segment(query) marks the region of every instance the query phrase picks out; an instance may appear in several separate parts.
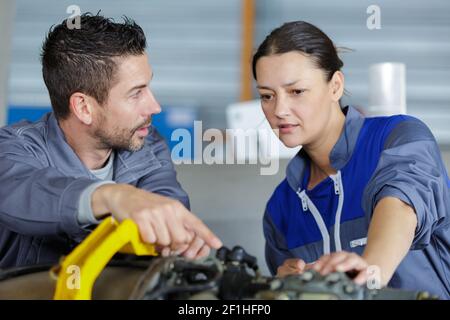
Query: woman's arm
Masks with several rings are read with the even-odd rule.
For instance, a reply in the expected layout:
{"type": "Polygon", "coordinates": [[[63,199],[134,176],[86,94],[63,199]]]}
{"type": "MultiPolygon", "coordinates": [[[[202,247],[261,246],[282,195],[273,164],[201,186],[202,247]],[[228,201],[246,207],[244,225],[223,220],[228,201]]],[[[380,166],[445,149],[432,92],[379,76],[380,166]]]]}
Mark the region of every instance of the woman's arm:
{"type": "MultiPolygon", "coordinates": [[[[329,272],[338,266],[346,271],[351,269],[364,270],[370,265],[376,265],[380,267],[380,284],[387,284],[394,272],[409,250],[420,250],[430,245],[433,232],[440,227],[449,223],[450,191],[445,165],[442,159],[439,148],[431,132],[425,124],[419,120],[411,117],[405,116],[403,121],[397,124],[388,137],[385,144],[376,169],[365,188],[362,200],[362,208],[370,218],[367,245],[362,257],[354,253],[342,252],[322,257],[316,268],[325,273],[329,272]]],[[[364,283],[368,272],[360,273],[355,280],[359,283],[364,283]]]]}
{"type": "Polygon", "coordinates": [[[410,249],[414,236],[417,223],[417,218],[413,209],[409,205],[398,199],[393,197],[387,197],[380,200],[375,208],[368,232],[368,237],[367,244],[362,256],[365,261],[370,265],[379,266],[381,274],[381,285],[386,285],[389,281],[398,266],[410,249]]]}
{"type": "Polygon", "coordinates": [[[370,266],[375,266],[379,268],[381,280],[379,279],[381,286],[385,286],[389,281],[398,266],[410,249],[414,236],[417,223],[417,218],[413,209],[408,205],[402,201],[394,197],[385,197],[378,202],[375,208],[368,232],[368,237],[367,244],[362,257],[354,253],[346,252],[338,252],[323,256],[314,264],[314,269],[322,274],[336,271],[345,272],[353,270],[360,271],[354,280],[359,284],[364,284],[367,280],[369,275],[366,269],[370,266]]]}

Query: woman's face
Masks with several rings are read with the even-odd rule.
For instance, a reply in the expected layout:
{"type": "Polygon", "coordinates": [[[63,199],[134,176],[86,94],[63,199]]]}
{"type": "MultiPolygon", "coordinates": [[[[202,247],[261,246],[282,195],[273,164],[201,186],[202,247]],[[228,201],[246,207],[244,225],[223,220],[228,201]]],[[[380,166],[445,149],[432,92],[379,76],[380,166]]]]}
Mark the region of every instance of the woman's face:
{"type": "Polygon", "coordinates": [[[316,66],[311,58],[296,51],[286,53],[266,56],[259,59],[256,65],[257,88],[260,95],[262,108],[271,126],[279,135],[279,139],[288,147],[305,146],[319,140],[323,130],[330,123],[332,106],[336,101],[336,95],[333,91],[333,81],[328,82],[324,71],[316,66]]]}

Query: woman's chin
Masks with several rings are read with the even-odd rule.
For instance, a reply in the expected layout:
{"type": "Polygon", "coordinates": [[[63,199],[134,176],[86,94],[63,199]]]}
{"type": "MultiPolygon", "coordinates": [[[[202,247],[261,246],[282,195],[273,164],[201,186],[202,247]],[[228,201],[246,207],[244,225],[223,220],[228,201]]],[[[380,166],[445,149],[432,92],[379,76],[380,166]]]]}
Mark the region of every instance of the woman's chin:
{"type": "Polygon", "coordinates": [[[298,141],[298,139],[293,140],[295,139],[283,138],[283,136],[280,140],[286,147],[291,148],[295,148],[302,145],[301,141],[298,141]]]}

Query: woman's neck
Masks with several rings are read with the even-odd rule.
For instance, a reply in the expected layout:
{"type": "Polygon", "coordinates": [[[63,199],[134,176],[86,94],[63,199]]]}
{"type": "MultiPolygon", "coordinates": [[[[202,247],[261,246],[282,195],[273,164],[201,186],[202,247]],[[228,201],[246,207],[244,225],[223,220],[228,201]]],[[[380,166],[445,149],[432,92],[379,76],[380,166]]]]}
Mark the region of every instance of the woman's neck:
{"type": "Polygon", "coordinates": [[[330,162],[330,155],[331,151],[337,142],[344,128],[345,120],[345,116],[340,108],[332,108],[333,114],[331,115],[329,125],[323,130],[319,139],[303,147],[311,160],[311,172],[310,179],[312,184],[316,184],[328,176],[336,173],[336,170],[332,166],[330,162]]]}

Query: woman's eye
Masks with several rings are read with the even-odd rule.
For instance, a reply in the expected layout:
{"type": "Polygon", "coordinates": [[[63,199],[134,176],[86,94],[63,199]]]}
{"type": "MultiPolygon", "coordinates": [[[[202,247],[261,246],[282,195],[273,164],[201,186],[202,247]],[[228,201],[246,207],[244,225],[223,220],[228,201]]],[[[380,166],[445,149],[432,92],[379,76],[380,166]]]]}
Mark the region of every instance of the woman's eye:
{"type": "Polygon", "coordinates": [[[262,94],[261,96],[260,94],[260,99],[264,101],[268,101],[271,100],[272,96],[270,95],[262,94]]]}
{"type": "Polygon", "coordinates": [[[293,91],[292,89],[292,94],[297,95],[301,95],[304,91],[305,90],[298,89],[294,89],[293,91]]]}

